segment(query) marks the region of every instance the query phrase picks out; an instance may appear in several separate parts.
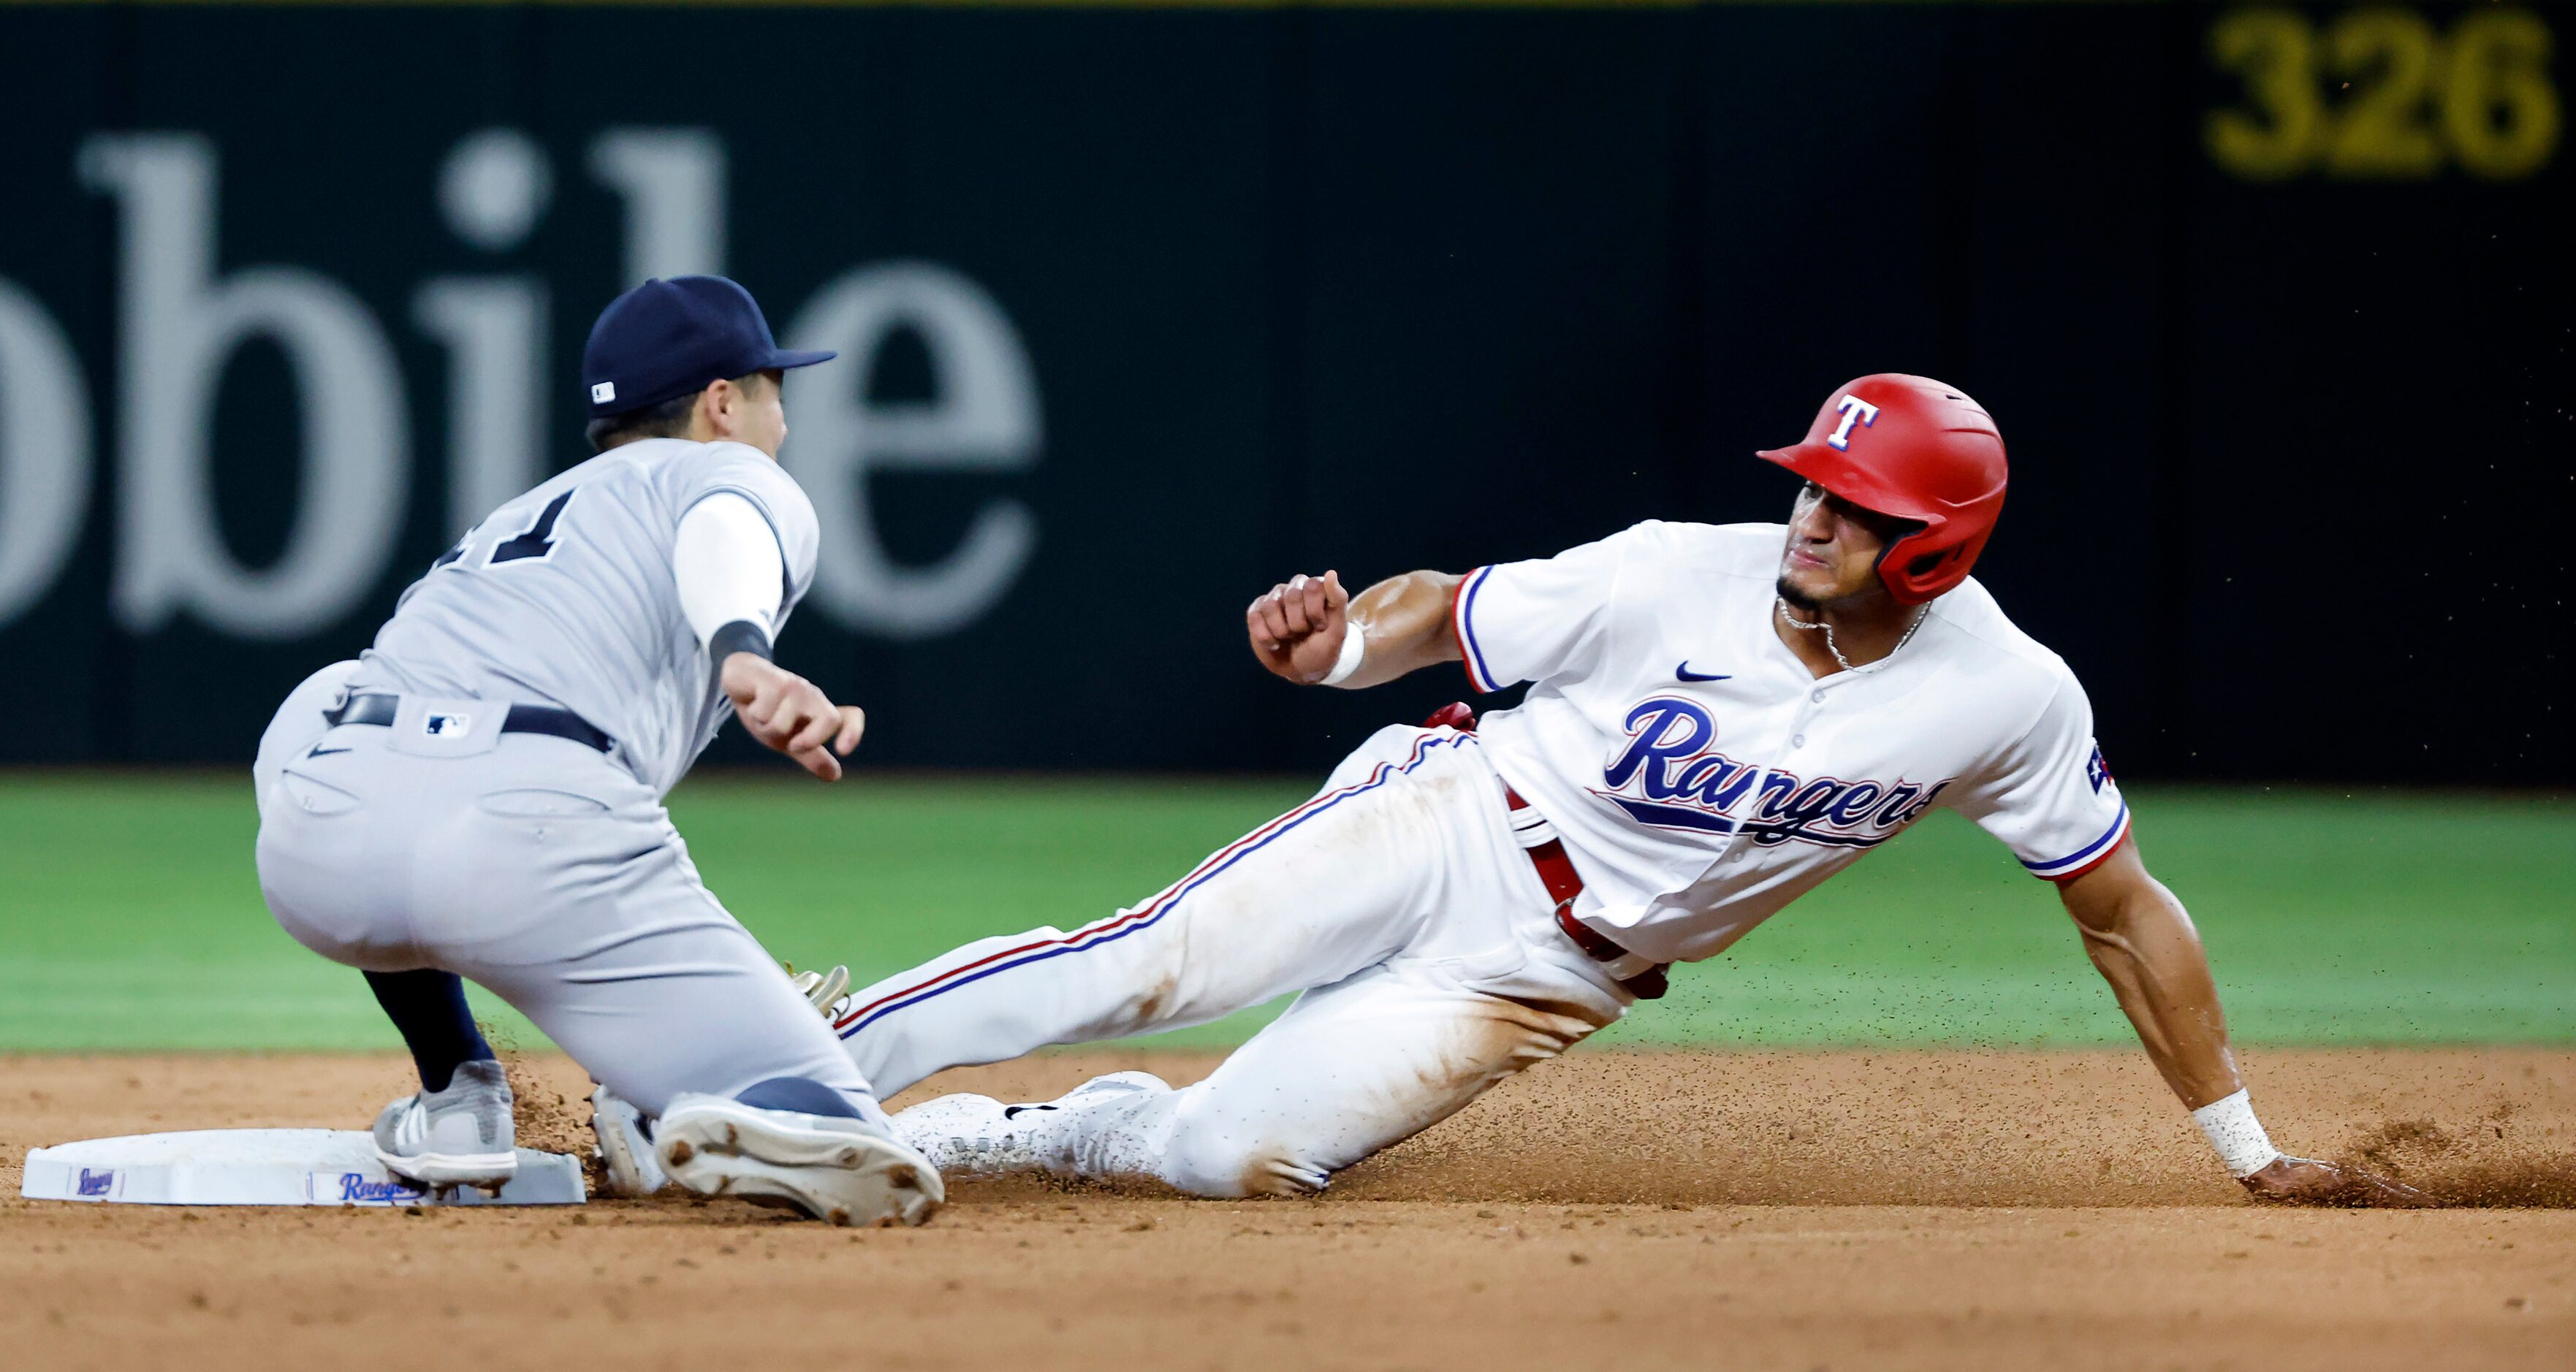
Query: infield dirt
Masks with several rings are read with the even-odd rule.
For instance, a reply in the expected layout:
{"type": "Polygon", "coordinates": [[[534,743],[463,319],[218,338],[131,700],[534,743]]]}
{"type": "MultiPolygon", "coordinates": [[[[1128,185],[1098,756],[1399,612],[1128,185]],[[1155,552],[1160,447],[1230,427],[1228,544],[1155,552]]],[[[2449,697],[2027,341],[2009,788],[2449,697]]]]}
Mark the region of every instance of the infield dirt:
{"type": "MultiPolygon", "coordinates": [[[[0,1058],[0,1363],[10,1367],[417,1368],[1568,1367],[2576,1367],[2576,1051],[2267,1051],[2247,1068],[2271,1131],[2292,1150],[2369,1158],[2462,1208],[2416,1212],[2283,1212],[2244,1204],[2137,1053],[1581,1053],[1528,1074],[1424,1137],[1343,1175],[1320,1200],[1223,1203],[1025,1183],[959,1183],[949,1208],[924,1230],[835,1231],[740,1205],[663,1199],[541,1211],[224,1210],[72,1205],[14,1198],[26,1148],[76,1138],[174,1128],[364,1123],[408,1078],[396,1056],[0,1058]]],[[[946,1076],[929,1086],[1041,1099],[1110,1067],[1147,1065],[1180,1082],[1208,1069],[1212,1055],[1064,1054],[946,1076]]],[[[587,1115],[582,1075],[559,1057],[521,1063],[524,1143],[571,1148],[587,1115]]]]}

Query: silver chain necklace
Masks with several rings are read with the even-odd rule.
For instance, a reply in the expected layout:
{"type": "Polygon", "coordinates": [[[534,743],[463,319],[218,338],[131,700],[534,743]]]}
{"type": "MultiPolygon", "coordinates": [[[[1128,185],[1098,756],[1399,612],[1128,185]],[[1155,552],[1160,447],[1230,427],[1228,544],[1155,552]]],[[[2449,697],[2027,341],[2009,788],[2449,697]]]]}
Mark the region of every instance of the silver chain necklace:
{"type": "Polygon", "coordinates": [[[1829,624],[1820,617],[1813,623],[1803,622],[1793,617],[1784,598],[1775,597],[1775,607],[1782,622],[1794,629],[1805,631],[1823,630],[1824,643],[1833,659],[1844,672],[1857,672],[1878,669],[1905,647],[1928,616],[1928,605],[1918,608],[1911,622],[1886,656],[1865,667],[1855,667],[1840,651],[1829,624]]]}

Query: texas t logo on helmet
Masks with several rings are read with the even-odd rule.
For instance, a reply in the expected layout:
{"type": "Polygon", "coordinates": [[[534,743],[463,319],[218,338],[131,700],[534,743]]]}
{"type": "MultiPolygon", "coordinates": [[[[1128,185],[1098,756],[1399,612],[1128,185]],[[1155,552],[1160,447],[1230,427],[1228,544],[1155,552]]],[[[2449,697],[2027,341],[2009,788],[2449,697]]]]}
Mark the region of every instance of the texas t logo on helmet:
{"type": "Polygon", "coordinates": [[[1899,603],[1920,605],[1963,583],[1998,519],[2005,493],[2007,472],[2004,447],[1994,420],[1975,401],[1938,380],[1902,374],[1875,374],[1841,387],[1817,414],[1803,443],[1757,454],[1795,472],[1826,491],[1865,508],[1924,525],[1889,545],[1879,564],[1881,579],[1899,603]],[[1867,427],[1874,436],[1856,453],[1849,445],[1857,427],[1867,427]]]}
{"type": "Polygon", "coordinates": [[[1836,401],[1834,408],[1843,415],[1842,421],[1827,439],[1828,444],[1838,450],[1848,450],[1850,433],[1856,422],[1864,427],[1873,425],[1879,413],[1879,408],[1847,393],[1836,401]]]}

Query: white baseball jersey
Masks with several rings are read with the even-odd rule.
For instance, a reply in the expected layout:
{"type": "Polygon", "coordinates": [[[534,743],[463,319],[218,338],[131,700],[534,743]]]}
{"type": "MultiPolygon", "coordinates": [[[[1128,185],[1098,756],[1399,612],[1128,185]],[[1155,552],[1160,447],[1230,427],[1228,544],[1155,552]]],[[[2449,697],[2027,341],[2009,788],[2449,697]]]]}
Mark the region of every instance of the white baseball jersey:
{"type": "Polygon", "coordinates": [[[1142,1176],[1205,1196],[1312,1192],[1343,1168],[1442,1119],[1494,1084],[1617,1020],[1634,1001],[1636,968],[1595,961],[1567,938],[1525,846],[1536,838],[1504,801],[1507,784],[1550,820],[1588,886],[1575,912],[1637,954],[1664,961],[1707,957],[1936,804],[1966,811],[2044,876],[2078,872],[2117,845],[2127,814],[2092,745],[2086,700],[2061,661],[2014,630],[1973,581],[1937,600],[1914,638],[1883,664],[1816,680],[1770,627],[1785,527],[1648,524],[1550,559],[1480,569],[1461,583],[1454,624],[1478,687],[1535,681],[1523,706],[1492,712],[1478,732],[1390,726],[1363,743],[1313,799],[1247,834],[1153,897],[1069,933],[1052,927],[978,941],[856,993],[836,1023],[861,1074],[890,1092],[952,1065],[1001,1061],[1044,1046],[1191,1026],[1298,989],[1296,1004],[1205,1078],[1176,1090],[1133,1074],[1105,1079],[1037,1114],[966,1116],[930,1103],[897,1118],[898,1129],[936,1159],[1103,1179],[1142,1176]]]}
{"type": "Polygon", "coordinates": [[[2093,739],[2089,701],[2063,661],[2013,626],[1974,579],[1934,601],[1910,642],[1881,663],[1816,679],[1774,631],[1776,577],[1787,530],[1779,524],[1713,526],[1652,521],[1552,558],[1482,567],[1462,581],[1452,615],[1469,674],[1480,691],[1533,682],[1523,705],[1487,715],[1478,732],[1493,768],[1553,825],[1586,886],[1574,913],[1631,951],[1660,961],[1714,957],[1765,919],[1937,805],[1958,810],[2004,842],[2035,876],[2062,879],[2105,859],[2128,829],[2128,811],[2093,739]]]}
{"type": "MultiPolygon", "coordinates": [[[[1071,932],[1051,927],[977,941],[855,993],[834,1018],[858,1072],[889,1095],[950,1066],[1008,1060],[1048,1044],[1085,1042],[1196,1025],[1295,991],[1297,1002],[1208,1075],[1177,1092],[1137,1077],[1085,1108],[1042,1112],[1053,1140],[1022,1160],[1069,1177],[1151,1178],[1193,1195],[1299,1194],[1323,1188],[1332,1173],[1435,1123],[1508,1076],[1555,1055],[1624,1014],[1634,996],[1567,938],[1505,807],[1503,789],[1474,733],[1390,725],[1355,749],[1312,799],[1246,834],[1150,898],[1071,932]]],[[[944,1139],[914,1115],[905,1139],[937,1157],[944,1139]]]]}
{"type": "Polygon", "coordinates": [[[770,457],[739,443],[652,439],[619,446],[551,479],[488,516],[406,591],[351,683],[353,689],[561,705],[615,739],[620,763],[658,795],[674,787],[730,714],[710,657],[684,612],[673,568],[674,542],[682,515],[719,492],[740,495],[766,518],[783,554],[785,575],[776,616],[765,626],[774,637],[813,581],[819,538],[817,518],[801,487],[770,457]]]}

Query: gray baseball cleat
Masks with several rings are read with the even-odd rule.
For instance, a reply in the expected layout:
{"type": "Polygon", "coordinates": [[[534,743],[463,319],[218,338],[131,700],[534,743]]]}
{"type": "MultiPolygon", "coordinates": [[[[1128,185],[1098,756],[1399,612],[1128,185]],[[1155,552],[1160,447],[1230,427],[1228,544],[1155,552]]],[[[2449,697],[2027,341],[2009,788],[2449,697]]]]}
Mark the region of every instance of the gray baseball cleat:
{"type": "Polygon", "coordinates": [[[990,1097],[965,1093],[939,1097],[904,1110],[892,1118],[898,1134],[946,1174],[993,1176],[1037,1172],[1072,1175],[1072,1160],[1047,1127],[1065,1111],[1113,1095],[1172,1089],[1162,1078],[1146,1072],[1130,1071],[1098,1076],[1051,1102],[1009,1105],[990,1097]]]}
{"type": "Polygon", "coordinates": [[[390,1172],[437,1190],[471,1185],[491,1192],[514,1177],[517,1165],[512,1093],[501,1063],[489,1059],[461,1063],[446,1089],[394,1100],[381,1112],[372,1129],[376,1155],[390,1172]]]}
{"type": "Polygon", "coordinates": [[[606,1179],[603,1189],[612,1197],[641,1198],[662,1191],[671,1181],[660,1165],[640,1110],[600,1085],[591,1098],[594,1111],[592,1126],[606,1179]]]}
{"type": "Polygon", "coordinates": [[[655,1125],[655,1155],[669,1177],[694,1193],[791,1206],[836,1226],[921,1225],[944,1204],[945,1190],[937,1168],[878,1123],[866,1119],[759,1108],[731,1098],[693,1093],[676,1096],[655,1125]]]}

